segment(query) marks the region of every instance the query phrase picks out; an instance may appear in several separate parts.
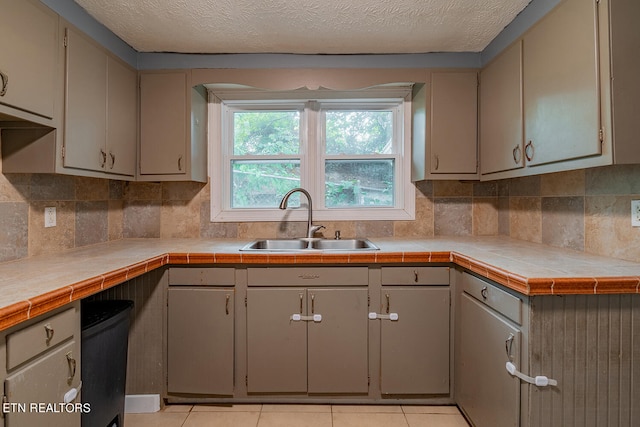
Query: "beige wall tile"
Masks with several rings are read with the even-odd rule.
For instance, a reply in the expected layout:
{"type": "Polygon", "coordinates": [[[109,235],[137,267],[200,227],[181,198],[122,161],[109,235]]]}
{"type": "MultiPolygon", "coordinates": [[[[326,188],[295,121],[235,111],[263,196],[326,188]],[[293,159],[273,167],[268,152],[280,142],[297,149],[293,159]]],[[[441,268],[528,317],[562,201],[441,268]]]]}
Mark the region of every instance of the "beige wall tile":
{"type": "Polygon", "coordinates": [[[130,238],[137,237],[156,238],[160,237],[161,231],[161,201],[147,201],[133,200],[124,202],[123,211],[123,238],[130,238]]]}
{"type": "Polygon", "coordinates": [[[416,199],[416,216],[414,221],[395,221],[393,235],[397,237],[430,237],[434,235],[434,220],[433,199],[431,198],[421,197],[416,199]]]}
{"type": "Polygon", "coordinates": [[[630,221],[630,204],[632,196],[601,195],[603,196],[589,196],[585,198],[585,251],[596,254],[633,261],[640,262],[640,228],[632,227],[630,221]]]}
{"type": "Polygon", "coordinates": [[[76,177],[75,184],[76,188],[75,191],[77,200],[83,200],[87,201],[92,200],[105,200],[109,199],[109,181],[104,179],[81,177],[76,177]]]}
{"type": "Polygon", "coordinates": [[[499,212],[498,197],[482,197],[473,199],[472,209],[473,219],[472,218],[473,235],[497,235],[499,230],[499,212]]]}
{"type": "Polygon", "coordinates": [[[513,197],[516,196],[539,196],[540,194],[541,176],[530,176],[528,177],[515,178],[509,180],[509,196],[513,197]]]}
{"type": "Polygon", "coordinates": [[[196,238],[200,237],[200,203],[196,200],[170,200],[163,201],[161,210],[160,231],[161,238],[196,238]]]}
{"type": "Polygon", "coordinates": [[[438,236],[449,235],[472,235],[472,198],[436,198],[434,209],[434,235],[438,236]]]}
{"type": "Polygon", "coordinates": [[[202,191],[205,186],[204,184],[197,182],[164,182],[162,185],[162,198],[164,201],[171,200],[199,200],[201,196],[202,191]]]}
{"type": "Polygon", "coordinates": [[[31,174],[0,174],[0,202],[10,201],[17,202],[26,201],[30,199],[30,188],[31,174]]]}
{"type": "Polygon", "coordinates": [[[576,171],[571,171],[542,175],[541,177],[540,188],[541,196],[583,196],[585,193],[585,170],[574,170],[576,171]]]}
{"type": "Polygon", "coordinates": [[[25,202],[0,202],[0,230],[4,230],[0,235],[0,262],[14,260],[28,256],[28,229],[29,205],[25,202]]]}
{"type": "Polygon", "coordinates": [[[586,195],[617,195],[640,194],[640,165],[619,165],[605,167],[588,169],[585,174],[586,195]]]}
{"type": "Polygon", "coordinates": [[[434,197],[468,197],[473,195],[473,183],[468,182],[454,181],[433,181],[433,191],[434,197]]]}
{"type": "Polygon", "coordinates": [[[109,240],[118,240],[123,238],[123,208],[124,204],[122,200],[109,200],[108,205],[109,212],[108,215],[108,228],[109,240]]]}
{"type": "Polygon", "coordinates": [[[539,243],[542,241],[541,206],[541,197],[511,197],[509,207],[509,222],[510,236],[514,238],[539,243]]]}
{"type": "Polygon", "coordinates": [[[73,248],[75,240],[75,202],[69,201],[36,201],[30,203],[29,224],[29,256],[48,253],[54,253],[61,250],[73,248]],[[56,227],[44,228],[44,207],[56,207],[56,227]]]}
{"type": "Polygon", "coordinates": [[[95,201],[80,201],[76,202],[75,222],[75,245],[76,247],[105,242],[109,240],[108,227],[108,222],[109,212],[107,200],[99,200],[95,201]]]}
{"type": "Polygon", "coordinates": [[[553,246],[578,250],[584,250],[584,197],[543,197],[541,206],[542,218],[542,243],[553,246]]]}
{"type": "Polygon", "coordinates": [[[135,200],[162,200],[162,183],[133,182],[126,182],[124,185],[124,191],[123,198],[130,201],[135,200]]]}

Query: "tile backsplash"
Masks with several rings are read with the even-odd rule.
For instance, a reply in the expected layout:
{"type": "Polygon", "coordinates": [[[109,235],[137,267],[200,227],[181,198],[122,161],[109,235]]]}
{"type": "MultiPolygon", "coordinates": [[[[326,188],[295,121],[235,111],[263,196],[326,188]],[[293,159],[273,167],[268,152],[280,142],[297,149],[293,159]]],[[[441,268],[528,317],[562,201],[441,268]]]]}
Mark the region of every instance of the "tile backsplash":
{"type": "MultiPolygon", "coordinates": [[[[416,221],[381,221],[325,222],[324,236],[331,238],[338,229],[344,237],[425,237],[445,235],[506,235],[519,239],[640,262],[640,229],[630,226],[630,200],[640,198],[640,165],[624,165],[488,182],[424,181],[416,183],[416,221]]],[[[304,234],[306,223],[210,223],[209,218],[209,185],[187,182],[142,183],[46,174],[0,174],[0,262],[129,237],[242,238],[299,236],[304,234]],[[44,208],[51,206],[57,208],[57,227],[44,228],[44,208]]]]}

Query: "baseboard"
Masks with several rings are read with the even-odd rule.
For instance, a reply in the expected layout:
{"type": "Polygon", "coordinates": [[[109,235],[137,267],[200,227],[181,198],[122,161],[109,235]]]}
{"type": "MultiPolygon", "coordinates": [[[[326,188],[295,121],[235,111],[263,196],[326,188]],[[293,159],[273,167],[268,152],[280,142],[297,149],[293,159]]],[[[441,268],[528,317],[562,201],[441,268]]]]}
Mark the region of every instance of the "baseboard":
{"type": "Polygon", "coordinates": [[[149,413],[158,412],[160,409],[160,396],[156,394],[144,394],[140,395],[125,395],[125,413],[149,413]]]}

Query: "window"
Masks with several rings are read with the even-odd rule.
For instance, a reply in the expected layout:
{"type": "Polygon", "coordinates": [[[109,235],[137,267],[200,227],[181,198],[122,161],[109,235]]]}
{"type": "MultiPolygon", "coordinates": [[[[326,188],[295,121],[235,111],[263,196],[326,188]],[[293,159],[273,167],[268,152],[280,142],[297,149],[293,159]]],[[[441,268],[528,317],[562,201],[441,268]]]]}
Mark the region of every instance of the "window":
{"type": "MultiPolygon", "coordinates": [[[[214,91],[212,95],[210,137],[211,142],[212,221],[281,221],[284,213],[277,208],[285,193],[295,187],[305,188],[312,195],[315,220],[406,220],[414,218],[414,187],[410,181],[409,138],[410,103],[406,99],[411,91],[394,89],[392,94],[387,91],[363,94],[339,93],[331,91],[296,91],[285,93],[268,93],[268,99],[259,99],[256,91],[214,91]]],[[[297,192],[288,203],[290,207],[307,205],[297,192]]],[[[306,210],[288,212],[289,219],[306,220],[306,210]]]]}

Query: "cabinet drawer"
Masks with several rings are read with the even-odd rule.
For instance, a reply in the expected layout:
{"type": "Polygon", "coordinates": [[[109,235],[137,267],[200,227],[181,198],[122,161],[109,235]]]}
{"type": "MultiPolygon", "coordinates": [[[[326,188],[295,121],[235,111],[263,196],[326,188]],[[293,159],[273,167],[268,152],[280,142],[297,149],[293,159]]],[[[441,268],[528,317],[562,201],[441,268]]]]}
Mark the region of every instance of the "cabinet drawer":
{"type": "Polygon", "coordinates": [[[171,268],[169,271],[169,285],[173,286],[180,285],[222,286],[235,286],[235,268],[171,268]]]}
{"type": "Polygon", "coordinates": [[[368,285],[368,267],[299,267],[295,268],[287,267],[276,267],[272,268],[248,268],[248,286],[364,286],[368,285]]]}
{"type": "Polygon", "coordinates": [[[61,313],[49,317],[39,322],[11,334],[7,336],[7,369],[11,369],[66,340],[74,335],[74,331],[79,320],[75,313],[75,309],[71,308],[61,313]]]}
{"type": "Polygon", "coordinates": [[[511,294],[502,290],[497,287],[474,276],[465,273],[465,279],[463,285],[463,290],[468,294],[517,323],[522,325],[522,300],[511,294]]]}
{"type": "Polygon", "coordinates": [[[449,267],[381,267],[381,277],[382,285],[449,285],[449,267]]]}

